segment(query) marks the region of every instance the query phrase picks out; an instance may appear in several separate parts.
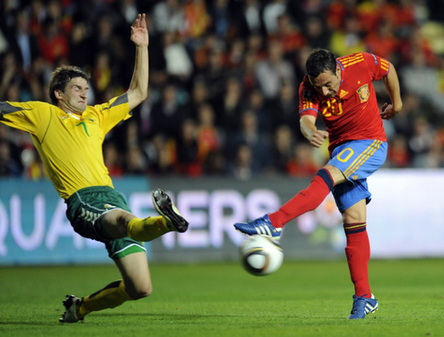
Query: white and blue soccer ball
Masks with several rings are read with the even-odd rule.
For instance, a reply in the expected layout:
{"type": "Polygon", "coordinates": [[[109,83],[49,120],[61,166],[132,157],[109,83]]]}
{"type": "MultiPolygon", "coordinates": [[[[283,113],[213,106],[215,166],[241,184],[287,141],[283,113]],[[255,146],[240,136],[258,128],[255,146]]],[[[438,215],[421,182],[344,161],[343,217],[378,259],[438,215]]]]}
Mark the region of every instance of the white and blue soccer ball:
{"type": "Polygon", "coordinates": [[[264,276],[273,273],[279,269],[282,264],[284,258],[284,254],[282,248],[278,242],[270,237],[265,235],[251,235],[242,244],[240,248],[240,257],[242,264],[246,271],[256,276],[264,276]]]}

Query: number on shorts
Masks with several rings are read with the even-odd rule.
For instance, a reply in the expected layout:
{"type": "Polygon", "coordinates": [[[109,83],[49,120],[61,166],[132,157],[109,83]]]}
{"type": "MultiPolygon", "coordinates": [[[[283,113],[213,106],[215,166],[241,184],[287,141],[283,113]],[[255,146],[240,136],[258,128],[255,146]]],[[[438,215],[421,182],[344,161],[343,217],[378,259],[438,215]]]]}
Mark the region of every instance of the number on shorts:
{"type": "Polygon", "coordinates": [[[338,154],[337,159],[342,162],[347,162],[354,153],[354,151],[350,148],[346,148],[338,154]],[[343,158],[341,157],[346,156],[343,158]]]}

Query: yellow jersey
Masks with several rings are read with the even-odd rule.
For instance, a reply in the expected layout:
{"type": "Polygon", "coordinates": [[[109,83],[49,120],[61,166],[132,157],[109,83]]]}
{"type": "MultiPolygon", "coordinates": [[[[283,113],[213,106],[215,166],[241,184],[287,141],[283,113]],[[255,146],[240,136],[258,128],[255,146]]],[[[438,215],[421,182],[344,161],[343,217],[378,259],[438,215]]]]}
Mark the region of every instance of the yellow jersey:
{"type": "Polygon", "coordinates": [[[121,121],[131,117],[127,93],[112,99],[108,102],[99,105],[87,106],[86,110],[80,115],[67,113],[56,106],[48,103],[35,101],[25,102],[0,102],[0,122],[12,127],[29,133],[35,146],[41,157],[45,168],[55,188],[61,197],[65,200],[75,192],[83,188],[94,186],[113,186],[108,170],[104,163],[102,145],[106,134],[121,121]]]}

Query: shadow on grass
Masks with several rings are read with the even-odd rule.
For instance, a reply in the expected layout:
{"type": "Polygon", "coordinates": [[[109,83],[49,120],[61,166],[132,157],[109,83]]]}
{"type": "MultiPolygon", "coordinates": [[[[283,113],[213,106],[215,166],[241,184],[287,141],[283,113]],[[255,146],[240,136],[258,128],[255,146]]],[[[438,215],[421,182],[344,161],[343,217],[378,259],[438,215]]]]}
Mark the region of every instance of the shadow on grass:
{"type": "Polygon", "coordinates": [[[153,318],[157,320],[193,320],[207,318],[232,318],[241,317],[244,315],[232,314],[204,314],[206,313],[198,314],[194,313],[190,314],[176,313],[119,313],[107,313],[103,312],[103,313],[96,312],[92,315],[105,318],[108,317],[141,317],[145,318],[149,317],[153,318]]]}
{"type": "Polygon", "coordinates": [[[16,325],[19,326],[40,326],[44,327],[45,326],[52,326],[61,324],[63,323],[58,322],[58,318],[53,321],[55,322],[37,321],[38,320],[32,321],[0,321],[0,326],[16,325]]]}
{"type": "MultiPolygon", "coordinates": [[[[152,320],[161,321],[195,321],[205,319],[213,319],[228,318],[232,319],[236,317],[240,317],[240,315],[218,314],[200,314],[158,313],[119,313],[99,312],[95,312],[85,318],[86,322],[90,316],[91,318],[95,317],[106,320],[108,318],[112,319],[119,318],[135,319],[140,318],[146,319],[152,318],[152,320]]],[[[12,320],[8,321],[0,320],[0,326],[16,325],[19,326],[43,326],[65,325],[71,325],[71,323],[62,323],[58,322],[58,317],[54,317],[54,322],[49,322],[45,320],[39,320],[36,316],[35,320],[29,320],[25,321],[21,320],[12,320]]]]}

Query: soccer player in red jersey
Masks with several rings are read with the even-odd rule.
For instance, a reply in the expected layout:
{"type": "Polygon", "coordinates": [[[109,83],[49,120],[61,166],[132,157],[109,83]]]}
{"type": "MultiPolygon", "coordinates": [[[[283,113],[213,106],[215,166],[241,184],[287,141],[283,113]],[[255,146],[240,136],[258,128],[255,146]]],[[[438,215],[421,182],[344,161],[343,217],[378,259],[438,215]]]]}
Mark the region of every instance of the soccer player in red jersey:
{"type": "Polygon", "coordinates": [[[393,64],[378,56],[363,52],[337,58],[328,50],[319,49],[313,51],[308,58],[306,64],[307,73],[299,89],[300,129],[312,146],[319,148],[328,138],[330,158],[327,164],[319,170],[308,187],[300,192],[274,212],[249,222],[235,223],[235,228],[248,235],[263,234],[279,239],[283,228],[286,223],[306,212],[315,209],[331,191],[342,215],[347,242],[345,250],[351,277],[355,290],[352,309],[349,319],[361,319],[378,308],[378,303],[371,292],[368,279],[368,264],[370,257],[370,246],[366,228],[366,206],[372,197],[367,185],[367,178],[384,164],[387,153],[387,144],[382,119],[390,119],[401,110],[402,106],[398,76],[393,64]],[[385,103],[379,110],[375,91],[372,82],[382,79],[392,103],[385,103]],[[327,130],[318,129],[316,123],[318,114],[322,117],[327,130]]]}

